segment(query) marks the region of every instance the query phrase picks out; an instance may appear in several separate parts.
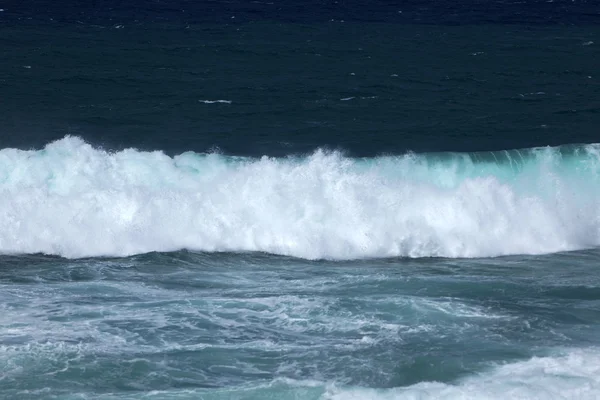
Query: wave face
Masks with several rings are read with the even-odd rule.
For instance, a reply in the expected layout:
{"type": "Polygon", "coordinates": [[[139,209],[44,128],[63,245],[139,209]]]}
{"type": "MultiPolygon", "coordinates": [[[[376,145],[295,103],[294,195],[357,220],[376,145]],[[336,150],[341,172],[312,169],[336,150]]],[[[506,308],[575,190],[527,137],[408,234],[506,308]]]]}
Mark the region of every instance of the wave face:
{"type": "Polygon", "coordinates": [[[0,158],[0,253],[47,253],[72,258],[95,256],[125,256],[139,253],[185,249],[200,251],[259,251],[311,259],[348,259],[378,257],[484,257],[514,254],[539,254],[600,246],[600,144],[465,154],[456,153],[412,154],[364,159],[348,158],[339,153],[320,150],[306,157],[257,159],[188,152],[171,158],[161,152],[143,152],[132,149],[111,153],[91,146],[79,138],[68,136],[37,151],[2,149],[0,158]]]}

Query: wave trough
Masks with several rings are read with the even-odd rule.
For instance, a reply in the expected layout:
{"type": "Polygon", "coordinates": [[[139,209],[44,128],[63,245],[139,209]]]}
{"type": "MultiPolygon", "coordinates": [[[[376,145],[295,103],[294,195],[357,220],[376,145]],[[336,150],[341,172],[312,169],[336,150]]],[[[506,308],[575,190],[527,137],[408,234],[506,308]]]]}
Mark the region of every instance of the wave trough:
{"type": "Polygon", "coordinates": [[[197,251],[258,251],[311,259],[349,259],[379,257],[484,257],[514,254],[540,254],[600,246],[600,145],[595,144],[486,153],[456,153],[412,154],[364,159],[348,158],[339,153],[319,150],[305,157],[273,158],[248,158],[187,152],[172,158],[161,152],[143,152],[131,149],[113,153],[95,148],[80,138],[67,136],[39,150],[0,149],[0,253],[47,253],[72,258],[95,256],[126,256],[140,253],[186,249],[197,251]]]}

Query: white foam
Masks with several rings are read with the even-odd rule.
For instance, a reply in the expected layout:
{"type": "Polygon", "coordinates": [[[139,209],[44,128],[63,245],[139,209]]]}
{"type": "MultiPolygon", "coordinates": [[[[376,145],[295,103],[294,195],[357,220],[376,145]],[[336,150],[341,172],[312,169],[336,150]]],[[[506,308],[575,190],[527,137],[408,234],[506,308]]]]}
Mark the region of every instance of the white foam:
{"type": "Polygon", "coordinates": [[[333,400],[370,400],[394,400],[459,399],[463,400],[528,399],[550,400],[554,399],[593,400],[600,398],[600,352],[596,349],[573,350],[563,356],[534,358],[530,360],[505,365],[479,375],[469,377],[455,384],[446,384],[431,382],[421,383],[408,387],[382,390],[359,388],[354,389],[330,387],[322,398],[333,400]]]}
{"type": "Polygon", "coordinates": [[[224,100],[221,99],[217,100],[200,100],[198,101],[207,104],[212,104],[219,103],[230,104],[233,102],[229,100],[224,100]]]}
{"type": "Polygon", "coordinates": [[[360,160],[320,151],[303,158],[253,159],[207,154],[185,153],[172,158],[160,152],[141,152],[132,149],[111,153],[96,149],[77,137],[66,137],[38,151],[0,150],[0,251],[4,253],[48,253],[67,257],[121,256],[154,251],[171,251],[184,248],[201,251],[260,251],[313,259],[342,259],[401,256],[485,257],[512,254],[537,254],[598,246],[600,242],[600,147],[592,144],[580,149],[569,159],[555,149],[537,149],[524,158],[506,156],[502,163],[473,162],[467,155],[456,155],[446,161],[415,155],[360,160]]]}

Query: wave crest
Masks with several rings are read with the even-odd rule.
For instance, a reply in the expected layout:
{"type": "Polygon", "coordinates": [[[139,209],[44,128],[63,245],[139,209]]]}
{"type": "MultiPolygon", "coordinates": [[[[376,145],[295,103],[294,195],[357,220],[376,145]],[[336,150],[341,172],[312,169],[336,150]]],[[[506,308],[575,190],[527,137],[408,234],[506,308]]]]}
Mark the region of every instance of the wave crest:
{"type": "Polygon", "coordinates": [[[515,254],[537,254],[593,247],[600,245],[600,144],[473,154],[461,153],[413,154],[365,159],[348,158],[337,152],[319,151],[304,157],[258,159],[188,152],[171,158],[161,152],[143,152],[131,149],[113,153],[94,148],[78,137],[66,137],[39,150],[0,149],[0,253],[46,253],[68,257],[123,256],[154,251],[172,251],[184,248],[199,251],[259,251],[312,259],[348,259],[372,257],[482,257],[515,254]]]}

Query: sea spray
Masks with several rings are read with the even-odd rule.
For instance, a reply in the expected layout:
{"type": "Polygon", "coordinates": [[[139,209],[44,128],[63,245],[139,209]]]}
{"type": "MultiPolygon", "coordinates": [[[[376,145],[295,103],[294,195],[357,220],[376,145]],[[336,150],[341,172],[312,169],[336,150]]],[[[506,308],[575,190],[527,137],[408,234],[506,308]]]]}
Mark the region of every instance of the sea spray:
{"type": "Polygon", "coordinates": [[[539,254],[592,247],[600,245],[600,145],[586,145],[467,154],[461,153],[413,154],[358,159],[319,149],[310,155],[282,158],[248,158],[188,152],[172,157],[159,151],[144,152],[133,149],[111,152],[95,148],[78,137],[66,137],[37,150],[0,149],[0,253],[47,253],[72,258],[95,256],[122,256],[155,251],[161,252],[182,249],[210,252],[258,251],[311,259],[349,259],[379,257],[483,257],[516,254],[539,254]]]}

